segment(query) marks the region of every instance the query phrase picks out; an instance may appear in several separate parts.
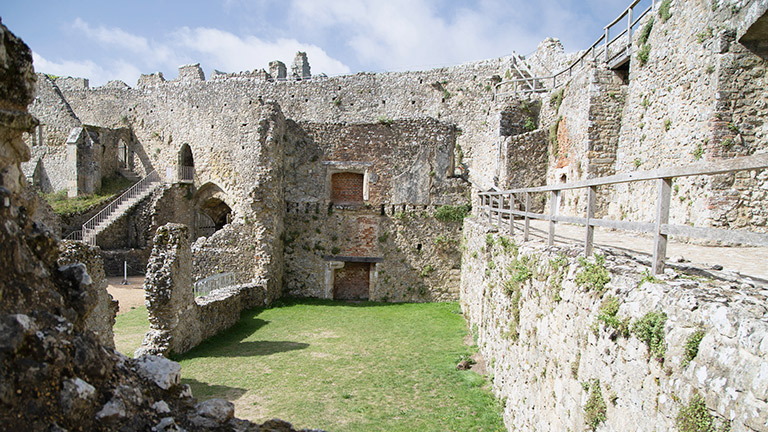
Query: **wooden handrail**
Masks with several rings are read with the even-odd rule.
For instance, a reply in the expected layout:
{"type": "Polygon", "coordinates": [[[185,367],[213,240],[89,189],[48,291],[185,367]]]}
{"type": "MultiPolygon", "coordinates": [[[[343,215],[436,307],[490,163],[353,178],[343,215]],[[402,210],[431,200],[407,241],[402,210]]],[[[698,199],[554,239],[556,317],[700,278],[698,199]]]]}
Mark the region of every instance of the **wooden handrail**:
{"type": "Polygon", "coordinates": [[[671,186],[673,178],[703,175],[714,175],[742,171],[768,169],[768,153],[749,156],[711,162],[703,162],[681,167],[666,167],[653,170],[625,173],[577,182],[538,187],[514,189],[499,191],[484,191],[479,193],[480,212],[487,216],[490,224],[494,224],[494,215],[501,228],[505,215],[509,220],[509,231],[514,233],[514,220],[516,215],[524,218],[524,241],[528,241],[530,219],[549,221],[548,244],[553,246],[556,222],[565,222],[584,225],[586,229],[584,245],[586,255],[592,254],[594,227],[603,227],[654,234],[654,245],[652,267],[653,275],[663,272],[666,253],[668,235],[675,235],[734,243],[742,243],[768,247],[768,234],[739,230],[697,227],[669,224],[669,214],[671,195],[671,186]],[[639,181],[657,181],[656,217],[653,223],[602,219],[594,219],[596,187],[639,181]],[[587,188],[587,207],[585,217],[562,216],[558,214],[561,191],[587,188]],[[549,192],[550,210],[549,215],[530,212],[530,194],[549,192]],[[515,210],[515,194],[522,194],[524,198],[525,211],[515,210]]]}

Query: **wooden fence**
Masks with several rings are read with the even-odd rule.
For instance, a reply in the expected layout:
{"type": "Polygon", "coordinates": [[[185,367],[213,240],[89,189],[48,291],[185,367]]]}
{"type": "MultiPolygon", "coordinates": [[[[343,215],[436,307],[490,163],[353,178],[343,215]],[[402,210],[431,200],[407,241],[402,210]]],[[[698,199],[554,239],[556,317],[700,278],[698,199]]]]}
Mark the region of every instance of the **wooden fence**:
{"type": "Polygon", "coordinates": [[[604,227],[652,234],[654,238],[652,273],[657,274],[663,272],[668,236],[673,235],[768,247],[768,234],[739,230],[696,227],[669,224],[669,216],[672,179],[681,177],[722,174],[750,170],[768,169],[768,153],[713,162],[704,162],[682,167],[669,167],[646,171],[631,172],[577,182],[530,188],[515,189],[502,191],[488,191],[479,193],[481,217],[488,217],[489,223],[507,227],[512,234],[515,229],[515,217],[522,219],[524,241],[528,241],[530,219],[549,220],[548,244],[553,245],[556,223],[564,222],[586,226],[584,246],[586,256],[592,254],[595,227],[604,227]],[[639,181],[655,181],[657,185],[656,214],[654,222],[641,222],[598,219],[594,217],[597,187],[639,181]],[[585,217],[563,216],[558,214],[561,191],[586,188],[587,206],[585,217]],[[531,213],[531,193],[549,193],[549,214],[531,213]],[[524,210],[517,210],[518,201],[524,210]]]}

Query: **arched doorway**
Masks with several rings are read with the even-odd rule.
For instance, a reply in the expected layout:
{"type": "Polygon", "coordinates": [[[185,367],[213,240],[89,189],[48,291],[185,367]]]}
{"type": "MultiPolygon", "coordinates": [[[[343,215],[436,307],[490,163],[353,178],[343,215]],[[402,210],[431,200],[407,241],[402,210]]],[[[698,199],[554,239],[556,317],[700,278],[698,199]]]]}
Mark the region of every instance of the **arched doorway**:
{"type": "Polygon", "coordinates": [[[206,183],[196,192],[194,200],[196,211],[195,227],[197,237],[204,236],[208,237],[232,221],[232,208],[226,203],[227,197],[226,193],[219,187],[213,183],[206,183]]]}
{"type": "Polygon", "coordinates": [[[188,183],[193,183],[194,179],[194,161],[191,149],[189,145],[185,143],[182,146],[179,152],[178,163],[178,178],[179,182],[188,183]]]}

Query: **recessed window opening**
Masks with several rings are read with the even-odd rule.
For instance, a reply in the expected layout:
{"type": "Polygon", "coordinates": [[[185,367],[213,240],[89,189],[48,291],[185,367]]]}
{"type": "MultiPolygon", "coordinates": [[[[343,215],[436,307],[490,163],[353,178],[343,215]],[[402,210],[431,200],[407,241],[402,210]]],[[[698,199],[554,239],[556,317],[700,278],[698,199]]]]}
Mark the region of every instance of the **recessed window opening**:
{"type": "Polygon", "coordinates": [[[331,200],[333,204],[362,204],[364,200],[364,174],[351,172],[340,172],[331,175],[331,200]]]}

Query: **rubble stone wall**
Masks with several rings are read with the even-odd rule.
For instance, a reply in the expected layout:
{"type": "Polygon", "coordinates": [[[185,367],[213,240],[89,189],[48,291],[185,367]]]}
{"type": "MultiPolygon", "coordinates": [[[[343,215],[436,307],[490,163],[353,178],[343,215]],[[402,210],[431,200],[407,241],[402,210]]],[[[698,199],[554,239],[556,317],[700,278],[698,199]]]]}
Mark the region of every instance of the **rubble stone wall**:
{"type": "Polygon", "coordinates": [[[168,224],[159,228],[153,242],[153,251],[150,257],[144,286],[150,327],[135,355],[137,357],[148,354],[168,356],[185,352],[196,346],[204,340],[234,325],[239,319],[241,310],[265,305],[268,298],[266,285],[247,284],[234,286],[219,290],[206,297],[195,298],[193,287],[192,269],[193,265],[189,228],[180,224],[168,224]]]}
{"type": "Polygon", "coordinates": [[[493,378],[493,390],[504,403],[504,419],[509,430],[580,430],[599,425],[598,430],[678,430],[679,425],[695,412],[719,425],[730,421],[732,431],[763,431],[768,420],[768,325],[766,321],[766,291],[748,284],[737,285],[704,277],[687,277],[670,269],[657,279],[647,277],[648,268],[629,256],[606,253],[604,265],[595,265],[591,271],[579,256],[580,248],[554,248],[538,242],[521,243],[521,238],[488,231],[483,223],[470,218],[463,223],[466,248],[463,253],[461,305],[493,378]],[[590,283],[600,278],[597,268],[602,268],[609,280],[603,291],[590,283]],[[664,314],[665,319],[640,323],[650,313],[664,314]],[[638,335],[648,335],[648,341],[658,341],[653,352],[638,335]],[[645,332],[654,321],[655,332],[645,332]],[[613,302],[613,314],[605,305],[613,302]]]}

